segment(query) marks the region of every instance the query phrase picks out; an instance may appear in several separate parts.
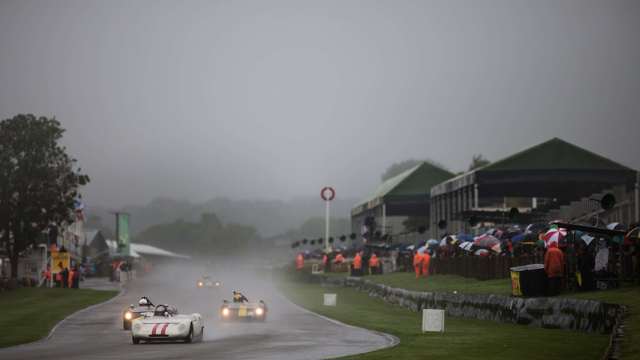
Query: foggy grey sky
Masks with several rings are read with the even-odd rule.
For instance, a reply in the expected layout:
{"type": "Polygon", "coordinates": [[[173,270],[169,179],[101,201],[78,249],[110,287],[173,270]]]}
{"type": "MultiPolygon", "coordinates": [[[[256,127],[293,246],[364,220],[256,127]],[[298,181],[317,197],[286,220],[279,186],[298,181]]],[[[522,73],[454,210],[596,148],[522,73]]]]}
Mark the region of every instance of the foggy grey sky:
{"type": "Polygon", "coordinates": [[[494,160],[556,136],[640,169],[640,1],[535,0],[525,1],[298,1],[0,1],[0,119],[24,112],[57,117],[68,130],[64,141],[93,181],[84,191],[86,202],[114,207],[146,202],[159,195],[202,201],[216,196],[278,198],[317,196],[321,185],[334,184],[339,196],[360,197],[372,191],[384,169],[393,162],[409,158],[431,158],[458,172],[466,168],[475,152],[494,160]]]}

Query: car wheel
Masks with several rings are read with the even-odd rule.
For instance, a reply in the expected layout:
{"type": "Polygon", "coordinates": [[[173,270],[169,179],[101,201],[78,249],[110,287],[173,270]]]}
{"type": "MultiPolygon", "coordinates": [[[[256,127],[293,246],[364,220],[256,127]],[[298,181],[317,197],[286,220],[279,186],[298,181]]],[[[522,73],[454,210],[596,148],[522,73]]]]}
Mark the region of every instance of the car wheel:
{"type": "Polygon", "coordinates": [[[204,327],[202,327],[201,330],[201,332],[198,338],[200,342],[202,342],[204,337],[204,327]]]}
{"type": "Polygon", "coordinates": [[[134,344],[138,344],[140,343],[140,339],[139,339],[134,336],[132,336],[132,343],[134,344]]]}
{"type": "Polygon", "coordinates": [[[186,338],[185,339],[185,343],[192,343],[193,341],[194,336],[193,331],[193,324],[191,324],[190,327],[189,332],[186,338]]]}

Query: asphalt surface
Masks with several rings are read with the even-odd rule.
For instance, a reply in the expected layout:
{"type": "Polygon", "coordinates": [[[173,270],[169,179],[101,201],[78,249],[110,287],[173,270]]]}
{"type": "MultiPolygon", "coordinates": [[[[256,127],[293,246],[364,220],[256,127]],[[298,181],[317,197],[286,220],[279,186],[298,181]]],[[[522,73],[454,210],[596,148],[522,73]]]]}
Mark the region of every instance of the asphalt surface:
{"type": "Polygon", "coordinates": [[[49,339],[0,350],[0,359],[66,359],[284,359],[323,359],[372,351],[393,345],[394,341],[392,337],[337,323],[304,310],[284,299],[275,289],[267,275],[254,273],[213,276],[214,280],[223,281],[222,289],[197,289],[195,285],[198,277],[194,274],[177,276],[170,272],[166,275],[158,274],[135,280],[129,284],[124,294],[109,302],[72,316],[60,324],[49,339]],[[122,330],[121,312],[142,295],[150,297],[154,303],[167,303],[177,306],[180,313],[198,312],[203,315],[205,322],[204,341],[195,344],[173,343],[159,343],[132,345],[130,331],[122,330]],[[241,290],[251,301],[264,299],[269,309],[267,321],[263,323],[226,323],[219,320],[218,309],[223,299],[231,297],[232,290],[241,290]]]}

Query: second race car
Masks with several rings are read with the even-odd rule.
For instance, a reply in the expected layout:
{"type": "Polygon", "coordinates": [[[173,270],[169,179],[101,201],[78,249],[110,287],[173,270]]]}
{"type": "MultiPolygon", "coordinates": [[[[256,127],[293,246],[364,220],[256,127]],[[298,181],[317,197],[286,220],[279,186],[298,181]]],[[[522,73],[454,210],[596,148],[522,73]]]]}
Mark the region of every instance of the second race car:
{"type": "Polygon", "coordinates": [[[223,321],[242,320],[248,320],[265,321],[267,316],[267,307],[264,301],[261,300],[257,302],[251,302],[242,294],[238,291],[233,291],[233,301],[231,302],[224,300],[222,305],[220,308],[220,316],[223,321]]]}

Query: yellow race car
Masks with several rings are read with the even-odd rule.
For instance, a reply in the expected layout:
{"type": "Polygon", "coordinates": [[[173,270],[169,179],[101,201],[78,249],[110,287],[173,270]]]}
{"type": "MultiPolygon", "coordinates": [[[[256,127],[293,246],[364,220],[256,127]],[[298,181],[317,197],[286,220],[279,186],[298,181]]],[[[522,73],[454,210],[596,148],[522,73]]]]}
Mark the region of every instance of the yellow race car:
{"type": "Polygon", "coordinates": [[[224,300],[219,312],[220,318],[224,321],[240,321],[244,320],[249,321],[259,321],[264,322],[266,319],[268,310],[265,302],[261,300],[257,302],[249,302],[243,295],[243,300],[239,301],[235,300],[231,302],[224,300]]]}

